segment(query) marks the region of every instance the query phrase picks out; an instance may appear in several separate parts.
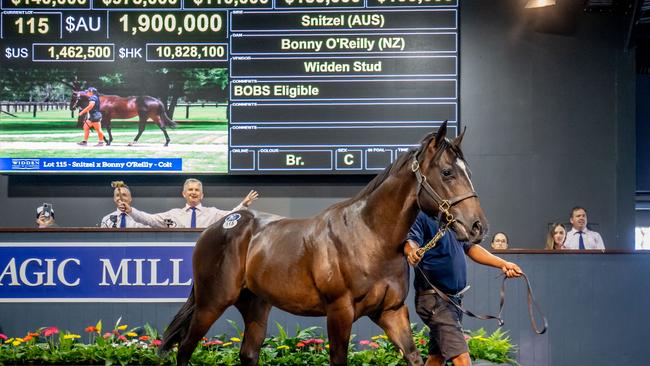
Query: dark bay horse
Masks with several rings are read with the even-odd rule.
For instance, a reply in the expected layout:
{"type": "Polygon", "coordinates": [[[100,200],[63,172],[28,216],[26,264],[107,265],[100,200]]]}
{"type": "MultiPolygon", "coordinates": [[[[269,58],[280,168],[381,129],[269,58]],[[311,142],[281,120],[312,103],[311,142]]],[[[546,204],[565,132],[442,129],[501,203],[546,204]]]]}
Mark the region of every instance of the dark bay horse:
{"type": "Polygon", "coordinates": [[[447,208],[456,220],[452,227],[459,239],[479,243],[486,234],[487,224],[459,147],[463,134],[452,141],[446,138],[446,121],[435,135],[429,134],[418,147],[402,155],[373,180],[355,197],[332,206],[314,217],[303,219],[291,219],[253,211],[240,211],[232,213],[206,229],[198,240],[193,253],[193,288],[188,299],[165,331],[161,352],[167,352],[179,341],[177,360],[179,366],[186,366],[198,342],[228,306],[234,305],[243,315],[245,331],[239,357],[242,365],[257,365],[260,348],[265,337],[269,312],[272,306],[302,316],[327,316],[327,331],[330,342],[330,365],[346,365],[351,326],[356,319],[366,315],[382,328],[410,365],[422,365],[423,361],[413,342],[405,299],[408,291],[409,268],[403,253],[404,239],[420,208],[432,216],[447,208]]]}
{"type": "MultiPolygon", "coordinates": [[[[146,121],[151,120],[157,124],[164,134],[165,140],[164,146],[168,146],[170,139],[166,130],[167,126],[173,128],[178,124],[167,116],[163,103],[159,100],[150,96],[138,96],[122,97],[114,95],[100,95],[100,111],[102,115],[101,125],[107,130],[109,138],[105,143],[110,144],[113,140],[111,129],[111,119],[128,119],[137,116],[139,117],[138,126],[138,132],[130,146],[136,143],[145,129],[146,121]]],[[[73,91],[70,103],[70,109],[73,110],[78,107],[85,108],[88,104],[88,96],[82,91],[73,91]]]]}

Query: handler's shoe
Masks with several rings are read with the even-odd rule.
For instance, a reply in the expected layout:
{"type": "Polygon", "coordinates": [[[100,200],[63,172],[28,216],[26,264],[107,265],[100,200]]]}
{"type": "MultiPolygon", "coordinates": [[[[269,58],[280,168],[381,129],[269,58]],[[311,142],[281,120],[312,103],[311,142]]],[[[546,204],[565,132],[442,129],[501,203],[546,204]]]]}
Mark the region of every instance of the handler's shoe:
{"type": "Polygon", "coordinates": [[[99,142],[94,146],[104,146],[104,142],[103,141],[101,141],[99,142]]]}
{"type": "Polygon", "coordinates": [[[82,142],[78,142],[77,144],[82,146],[86,146],[87,145],[87,141],[80,141],[82,142]]]}

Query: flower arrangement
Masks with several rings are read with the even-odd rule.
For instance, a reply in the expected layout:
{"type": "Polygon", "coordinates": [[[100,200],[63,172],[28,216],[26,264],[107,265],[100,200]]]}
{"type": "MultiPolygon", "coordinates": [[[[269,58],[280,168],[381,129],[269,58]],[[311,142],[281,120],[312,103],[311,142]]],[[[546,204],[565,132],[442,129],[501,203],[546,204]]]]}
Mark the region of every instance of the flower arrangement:
{"type": "MultiPolygon", "coordinates": [[[[95,325],[84,328],[85,336],[61,330],[53,326],[40,328],[21,337],[10,337],[0,333],[0,365],[31,364],[103,364],[109,366],[116,364],[124,366],[131,364],[146,365],[175,365],[175,351],[162,358],[156,351],[162,343],[158,331],[148,325],[130,328],[120,320],[109,330],[103,329],[101,320],[95,325]]],[[[276,322],[277,335],[266,339],[260,353],[260,365],[329,365],[329,345],[319,327],[297,328],[294,336],[289,336],[282,326],[276,322]]],[[[244,334],[234,321],[229,321],[236,332],[235,336],[220,335],[201,340],[191,359],[192,365],[239,365],[239,347],[244,334]]],[[[355,341],[353,335],[349,348],[349,365],[405,365],[403,359],[385,335],[378,335],[371,338],[355,341]]],[[[480,329],[467,337],[472,359],[482,358],[493,362],[515,362],[510,356],[514,349],[505,333],[498,330],[488,337],[484,329],[480,329]]],[[[418,330],[413,327],[414,340],[419,351],[425,356],[427,352],[427,327],[418,330]]]]}

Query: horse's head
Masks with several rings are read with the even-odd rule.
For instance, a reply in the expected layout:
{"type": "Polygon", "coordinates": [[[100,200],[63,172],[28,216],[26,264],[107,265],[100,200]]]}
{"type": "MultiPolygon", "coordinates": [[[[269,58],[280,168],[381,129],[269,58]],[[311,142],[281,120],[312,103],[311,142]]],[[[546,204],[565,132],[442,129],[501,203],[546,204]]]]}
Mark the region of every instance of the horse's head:
{"type": "Polygon", "coordinates": [[[432,217],[439,216],[441,223],[453,221],[451,228],[455,231],[459,240],[475,243],[481,242],[487,233],[488,225],[478,198],[471,181],[471,173],[467,164],[464,159],[460,146],[465,130],[453,140],[446,139],[447,123],[446,120],[436,134],[427,136],[422,142],[421,146],[411,157],[411,169],[415,174],[418,181],[417,190],[417,199],[421,209],[432,217]]]}
{"type": "Polygon", "coordinates": [[[84,91],[78,91],[74,90],[76,91],[72,91],[70,102],[70,110],[73,111],[78,107],[85,107],[84,102],[87,106],[88,98],[88,96],[86,95],[84,91]]]}

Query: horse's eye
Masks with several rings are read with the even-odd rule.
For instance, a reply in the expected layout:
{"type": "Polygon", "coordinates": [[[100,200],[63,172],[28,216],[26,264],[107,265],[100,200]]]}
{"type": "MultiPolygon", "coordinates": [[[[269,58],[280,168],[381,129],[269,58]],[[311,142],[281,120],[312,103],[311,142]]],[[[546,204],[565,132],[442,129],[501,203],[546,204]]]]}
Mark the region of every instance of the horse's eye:
{"type": "Polygon", "coordinates": [[[442,175],[445,177],[450,177],[452,174],[452,170],[450,169],[443,169],[442,171],[442,175]]]}

